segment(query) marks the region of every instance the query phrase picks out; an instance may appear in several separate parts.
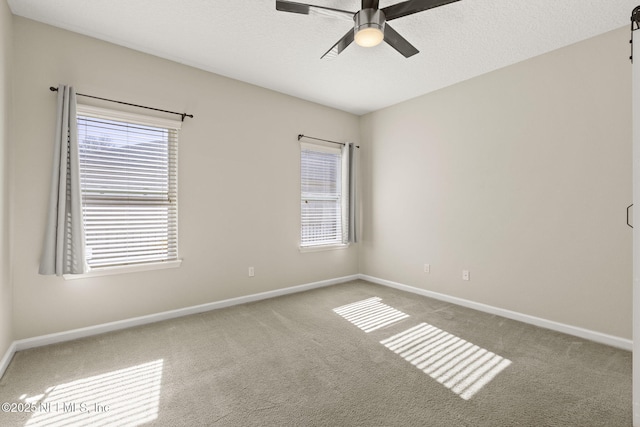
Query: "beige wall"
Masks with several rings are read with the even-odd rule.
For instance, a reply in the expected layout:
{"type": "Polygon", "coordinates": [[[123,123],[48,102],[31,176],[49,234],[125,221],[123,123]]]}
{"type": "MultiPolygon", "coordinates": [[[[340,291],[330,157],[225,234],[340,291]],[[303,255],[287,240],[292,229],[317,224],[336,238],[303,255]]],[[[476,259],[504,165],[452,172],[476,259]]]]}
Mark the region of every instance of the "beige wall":
{"type": "Polygon", "coordinates": [[[365,225],[360,251],[360,273],[624,338],[632,338],[631,265],[632,232],[625,223],[625,209],[631,202],[631,103],[628,28],[624,28],[362,117],[361,124],[364,169],[365,225]],[[470,269],[471,281],[461,281],[462,269],[470,269]],[[431,264],[431,274],[423,273],[423,263],[431,264]]]}
{"type": "Polygon", "coordinates": [[[307,253],[299,253],[299,133],[337,140],[359,141],[359,117],[192,68],[24,19],[14,17],[15,62],[14,89],[15,142],[12,158],[14,169],[14,307],[15,338],[19,339],[318,281],[358,273],[357,245],[345,250],[307,253]],[[56,96],[47,89],[60,83],[74,85],[80,92],[195,114],[195,118],[185,120],[179,142],[179,242],[182,268],[69,281],[37,275],[50,175],[56,96]],[[255,277],[248,278],[248,266],[255,266],[255,277]]]}
{"type": "Polygon", "coordinates": [[[13,339],[12,304],[12,292],[10,276],[10,260],[9,251],[10,247],[9,224],[9,156],[11,88],[10,80],[11,74],[12,30],[12,16],[5,0],[0,0],[0,360],[9,347],[13,339]]]}
{"type": "MultiPolygon", "coordinates": [[[[17,17],[13,18],[13,91],[12,196],[13,339],[25,338],[352,274],[357,272],[625,338],[631,338],[631,232],[624,222],[626,206],[631,202],[631,106],[627,29],[622,29],[359,118],[355,116],[17,17]],[[192,113],[181,131],[179,162],[181,268],[71,281],[37,275],[51,160],[55,96],[46,88],[59,83],[72,84],[82,92],[192,113]],[[299,208],[298,133],[361,142],[364,229],[362,243],[347,250],[299,254],[299,208]],[[461,269],[471,270],[471,282],[461,281],[461,269]],[[247,266],[256,267],[256,277],[247,278],[247,266]],[[431,263],[431,274],[422,273],[423,263],[431,263]]],[[[11,339],[9,278],[5,267],[0,298],[3,320],[0,337],[1,352],[11,339]]],[[[7,124],[8,91],[5,77],[3,98],[7,124]]],[[[3,38],[11,38],[10,25],[3,25],[3,38]]],[[[10,43],[5,43],[2,58],[9,56],[10,43]]],[[[5,6],[3,20],[12,23],[5,6]]],[[[1,258],[8,268],[6,247],[1,258]]]]}

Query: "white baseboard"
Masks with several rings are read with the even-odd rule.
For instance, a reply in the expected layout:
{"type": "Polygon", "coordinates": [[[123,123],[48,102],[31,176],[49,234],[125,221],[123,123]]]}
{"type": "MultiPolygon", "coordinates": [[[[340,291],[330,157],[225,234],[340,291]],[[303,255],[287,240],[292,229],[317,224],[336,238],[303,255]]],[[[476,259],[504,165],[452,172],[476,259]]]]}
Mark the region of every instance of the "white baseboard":
{"type": "Polygon", "coordinates": [[[21,350],[68,341],[132,327],[242,304],[333,285],[359,279],[424,296],[530,324],[597,342],[630,351],[633,349],[631,340],[605,334],[528,315],[426,290],[379,278],[362,274],[348,276],[316,282],[245,296],[138,317],[83,328],[14,341],[9,347],[0,361],[0,379],[4,373],[16,352],[21,350]]]}
{"type": "MultiPolygon", "coordinates": [[[[14,341],[11,354],[7,353],[5,357],[10,361],[14,352],[27,349],[86,337],[170,319],[209,311],[246,303],[267,299],[289,294],[301,292],[317,288],[338,284],[358,279],[358,275],[351,275],[338,278],[320,281],[281,289],[218,301],[139,317],[56,333],[14,341]]],[[[4,372],[4,369],[0,369],[0,378],[4,372]]]]}
{"type": "Polygon", "coordinates": [[[439,300],[507,318],[540,327],[571,335],[625,350],[632,351],[633,345],[632,340],[614,336],[569,325],[524,314],[488,305],[419,288],[362,274],[357,275],[363,280],[439,300]]]}
{"type": "Polygon", "coordinates": [[[3,378],[2,377],[13,357],[16,351],[16,347],[15,342],[12,342],[11,344],[0,361],[0,378],[3,378]]]}

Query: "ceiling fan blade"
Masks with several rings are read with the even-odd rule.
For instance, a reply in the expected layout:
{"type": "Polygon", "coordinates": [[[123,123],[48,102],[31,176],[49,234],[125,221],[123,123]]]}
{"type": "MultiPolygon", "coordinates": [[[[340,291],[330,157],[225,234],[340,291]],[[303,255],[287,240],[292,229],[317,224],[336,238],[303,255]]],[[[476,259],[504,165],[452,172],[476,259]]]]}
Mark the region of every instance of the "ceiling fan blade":
{"type": "Polygon", "coordinates": [[[409,0],[404,2],[395,4],[381,9],[384,13],[387,21],[405,16],[451,3],[459,1],[460,0],[409,0]]]}
{"type": "Polygon", "coordinates": [[[384,41],[394,48],[400,53],[407,58],[412,56],[420,52],[404,38],[391,27],[386,23],[384,31],[384,41]]]}
{"type": "Polygon", "coordinates": [[[351,44],[354,40],[354,32],[351,28],[345,35],[324,54],[322,55],[321,59],[327,58],[328,59],[333,59],[338,55],[351,44]]]}
{"type": "Polygon", "coordinates": [[[353,22],[354,12],[347,11],[336,9],[319,6],[311,5],[283,0],[276,0],[276,10],[281,11],[301,14],[310,15],[316,15],[347,20],[353,22]]]}
{"type": "Polygon", "coordinates": [[[360,8],[365,9],[370,9],[368,8],[374,9],[378,9],[379,4],[379,0],[362,0],[361,5],[363,6],[360,8]]]}

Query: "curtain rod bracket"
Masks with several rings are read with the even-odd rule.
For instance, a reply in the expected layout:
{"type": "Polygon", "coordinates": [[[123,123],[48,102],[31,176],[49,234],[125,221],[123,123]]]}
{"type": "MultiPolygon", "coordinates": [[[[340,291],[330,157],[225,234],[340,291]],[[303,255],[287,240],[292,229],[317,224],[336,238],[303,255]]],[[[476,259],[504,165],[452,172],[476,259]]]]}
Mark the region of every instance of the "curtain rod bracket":
{"type": "Polygon", "coordinates": [[[632,64],[633,62],[633,35],[634,31],[640,29],[640,6],[637,6],[637,7],[633,9],[631,17],[631,38],[629,42],[631,46],[630,45],[631,51],[631,55],[629,58],[632,64]]]}
{"type": "MultiPolygon", "coordinates": [[[[81,96],[100,100],[110,102],[146,109],[177,115],[181,116],[181,121],[184,122],[185,117],[193,118],[194,116],[192,114],[182,113],[175,112],[156,108],[135,104],[104,98],[91,95],[82,94],[80,93],[76,93],[77,96],[81,96]]],[[[57,92],[58,88],[50,86],[50,91],[57,92]]]]}

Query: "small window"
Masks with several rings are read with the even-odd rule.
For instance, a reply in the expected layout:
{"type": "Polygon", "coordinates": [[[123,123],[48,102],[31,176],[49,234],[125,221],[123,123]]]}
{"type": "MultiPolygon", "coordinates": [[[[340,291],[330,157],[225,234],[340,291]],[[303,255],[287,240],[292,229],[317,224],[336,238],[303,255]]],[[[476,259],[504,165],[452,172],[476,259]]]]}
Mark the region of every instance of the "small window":
{"type": "Polygon", "coordinates": [[[343,233],[343,185],[342,154],[340,148],[328,147],[321,145],[302,143],[301,148],[301,247],[340,245],[345,243],[343,233]]]}
{"type": "Polygon", "coordinates": [[[78,105],[77,119],[80,160],[80,175],[85,233],[87,264],[92,268],[124,266],[178,260],[177,219],[177,145],[180,122],[78,105]]]}

